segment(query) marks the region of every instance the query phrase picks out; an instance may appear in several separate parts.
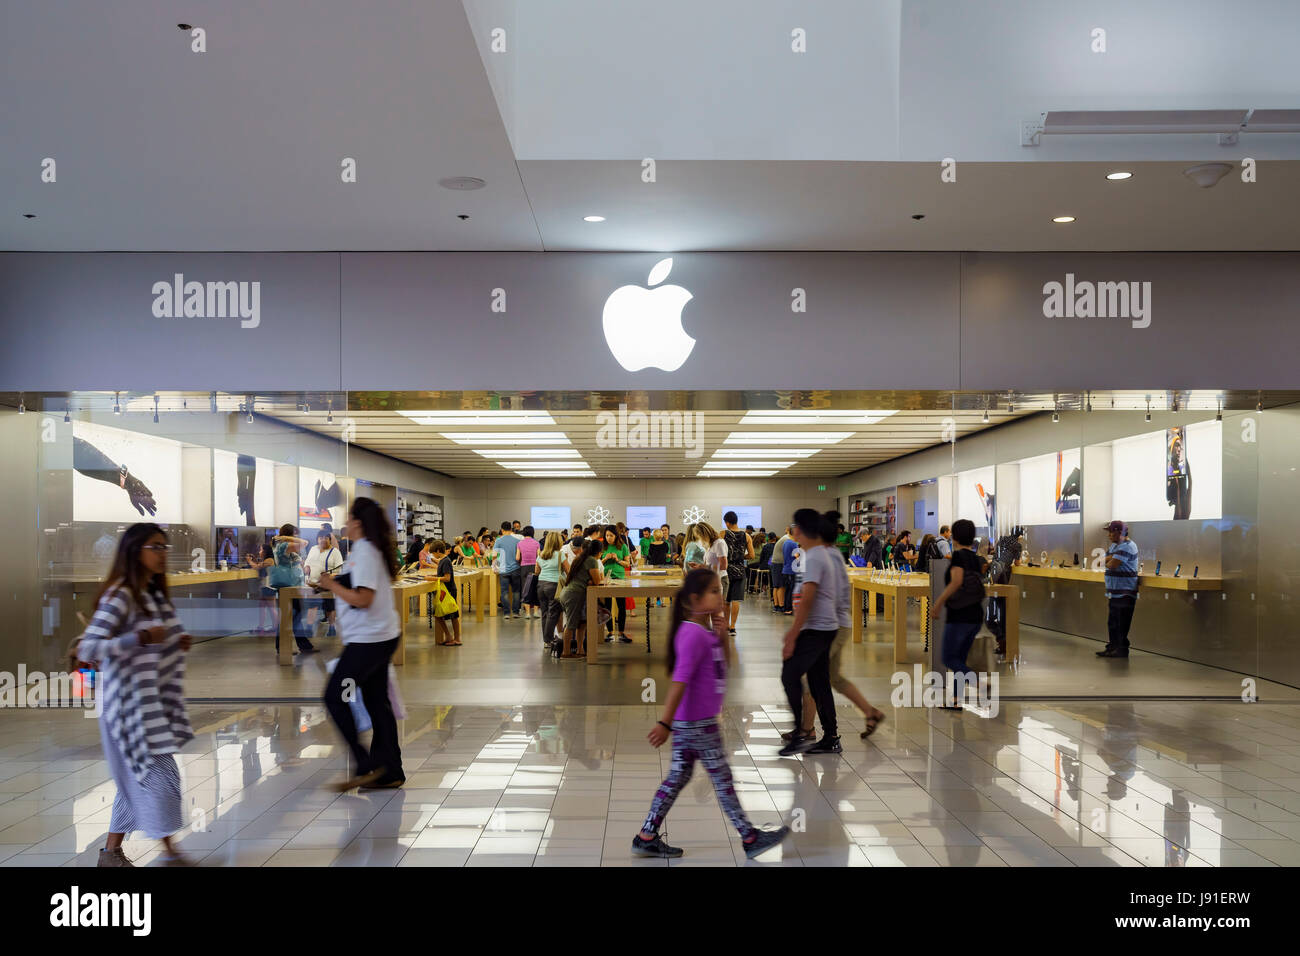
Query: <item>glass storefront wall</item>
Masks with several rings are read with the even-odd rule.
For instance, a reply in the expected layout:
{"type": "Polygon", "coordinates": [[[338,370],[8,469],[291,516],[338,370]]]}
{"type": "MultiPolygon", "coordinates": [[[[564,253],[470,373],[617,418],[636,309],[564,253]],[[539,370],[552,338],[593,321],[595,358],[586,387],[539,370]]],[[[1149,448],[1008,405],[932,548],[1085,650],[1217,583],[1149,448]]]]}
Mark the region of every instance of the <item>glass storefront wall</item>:
{"type": "MultiPolygon", "coordinates": [[[[1065,696],[1262,694],[1300,687],[1300,654],[1286,635],[1295,633],[1292,578],[1300,562],[1296,500],[1300,410],[1293,397],[1191,392],[1047,394],[781,392],[780,408],[874,408],[885,414],[861,427],[879,446],[869,467],[819,478],[838,501],[851,530],[912,531],[914,545],[959,518],[971,518],[985,552],[1001,538],[1023,528],[1024,564],[1011,578],[1020,592],[1021,660],[1002,692],[1065,696]],[[1130,640],[1162,665],[1080,675],[1079,665],[1107,639],[1107,603],[1097,575],[1108,542],[1101,525],[1114,519],[1128,523],[1143,574],[1130,640]]],[[[399,546],[415,534],[451,537],[472,515],[474,529],[500,518],[483,510],[443,516],[474,479],[455,479],[366,449],[350,411],[381,408],[374,394],[85,393],[2,396],[9,544],[0,554],[13,595],[0,652],[4,669],[55,670],[83,625],[122,531],[134,521],[154,521],[166,528],[172,548],[168,564],[175,603],[196,641],[227,644],[206,686],[213,697],[284,696],[286,681],[252,678],[273,666],[266,643],[276,620],[257,563],[284,524],[312,545],[323,530],[342,531],[348,504],[362,494],[382,503],[398,531],[399,546]]],[[[756,409],[773,393],[745,393],[756,409]]],[[[402,392],[383,399],[401,408],[402,392]]]]}

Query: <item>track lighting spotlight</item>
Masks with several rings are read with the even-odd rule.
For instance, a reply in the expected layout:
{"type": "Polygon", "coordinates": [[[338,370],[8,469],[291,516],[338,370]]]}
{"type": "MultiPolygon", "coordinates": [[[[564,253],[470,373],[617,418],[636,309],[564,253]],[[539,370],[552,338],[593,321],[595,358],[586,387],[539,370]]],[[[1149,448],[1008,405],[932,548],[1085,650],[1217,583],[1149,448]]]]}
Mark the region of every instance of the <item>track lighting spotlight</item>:
{"type": "Polygon", "coordinates": [[[116,415],[122,415],[120,404],[120,393],[115,391],[115,403],[113,409],[113,413],[116,415]]]}

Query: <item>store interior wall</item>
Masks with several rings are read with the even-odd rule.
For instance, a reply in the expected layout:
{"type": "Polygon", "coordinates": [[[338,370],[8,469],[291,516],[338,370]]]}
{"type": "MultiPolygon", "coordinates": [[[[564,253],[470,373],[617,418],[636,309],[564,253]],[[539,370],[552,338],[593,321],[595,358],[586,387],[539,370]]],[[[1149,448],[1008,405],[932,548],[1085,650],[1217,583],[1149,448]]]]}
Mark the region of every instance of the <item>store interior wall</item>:
{"type": "Polygon", "coordinates": [[[447,500],[448,534],[456,534],[486,526],[496,531],[503,520],[519,520],[527,525],[533,506],[559,506],[571,509],[571,523],[587,523],[587,510],[600,506],[610,511],[612,522],[625,521],[628,506],[665,506],[668,523],[676,533],[685,529],[682,512],[695,506],[707,512],[706,520],[720,530],[723,526],[722,515],[729,507],[761,505],[763,525],[771,531],[785,526],[799,507],[814,507],[824,511],[835,506],[836,499],[827,479],[461,479],[457,481],[457,494],[447,500]],[[819,485],[827,486],[828,491],[817,491],[819,485]]]}
{"type": "Polygon", "coordinates": [[[5,528],[5,546],[0,549],[0,611],[4,624],[0,629],[0,670],[15,672],[19,663],[38,661],[41,645],[42,623],[42,596],[41,567],[38,559],[41,534],[39,517],[38,454],[41,427],[40,416],[33,414],[18,415],[6,413],[0,416],[0,485],[5,491],[0,497],[0,524],[5,528]]]}

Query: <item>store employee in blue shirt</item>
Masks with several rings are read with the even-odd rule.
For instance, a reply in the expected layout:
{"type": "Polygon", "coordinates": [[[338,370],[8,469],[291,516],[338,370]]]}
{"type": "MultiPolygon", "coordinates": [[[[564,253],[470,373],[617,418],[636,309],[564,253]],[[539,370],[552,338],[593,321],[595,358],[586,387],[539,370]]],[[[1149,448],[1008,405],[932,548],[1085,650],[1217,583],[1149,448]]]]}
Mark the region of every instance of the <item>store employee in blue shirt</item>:
{"type": "Polygon", "coordinates": [[[501,525],[501,534],[497,539],[495,547],[501,556],[499,579],[500,604],[503,611],[505,620],[510,620],[511,615],[520,616],[522,577],[518,548],[521,538],[511,531],[511,522],[503,521],[501,525]]]}
{"type": "Polygon", "coordinates": [[[1097,656],[1111,658],[1128,658],[1130,646],[1128,636],[1135,608],[1138,585],[1138,547],[1128,536],[1129,529],[1122,521],[1114,520],[1103,526],[1109,537],[1110,545],[1106,553],[1104,582],[1108,605],[1108,644],[1104,650],[1097,652],[1097,656]]]}

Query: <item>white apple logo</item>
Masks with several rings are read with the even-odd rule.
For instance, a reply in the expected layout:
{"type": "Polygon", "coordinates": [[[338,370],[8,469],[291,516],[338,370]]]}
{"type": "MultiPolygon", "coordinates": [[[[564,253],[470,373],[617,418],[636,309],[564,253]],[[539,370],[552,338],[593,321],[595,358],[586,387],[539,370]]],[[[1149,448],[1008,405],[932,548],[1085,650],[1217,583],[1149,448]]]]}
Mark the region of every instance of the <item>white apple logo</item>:
{"type": "MultiPolygon", "coordinates": [[[[670,285],[649,289],[634,285],[624,285],[615,290],[605,301],[602,318],[604,333],[611,353],[625,370],[635,372],[652,366],[671,373],[681,367],[693,349],[696,340],[685,333],[681,321],[681,311],[694,296],[682,286],[670,285]]],[[[666,258],[657,263],[648,274],[648,286],[655,286],[667,277],[672,265],[672,258],[666,258]]]]}

